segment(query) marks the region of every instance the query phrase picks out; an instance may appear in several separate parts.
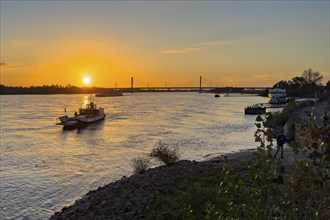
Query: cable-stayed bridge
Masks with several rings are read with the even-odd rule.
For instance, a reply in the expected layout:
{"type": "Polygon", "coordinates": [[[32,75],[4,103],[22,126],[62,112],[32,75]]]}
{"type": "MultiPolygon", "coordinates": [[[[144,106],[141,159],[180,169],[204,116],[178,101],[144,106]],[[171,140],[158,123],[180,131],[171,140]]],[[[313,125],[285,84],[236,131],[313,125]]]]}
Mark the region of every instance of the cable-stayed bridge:
{"type": "Polygon", "coordinates": [[[229,87],[228,86],[224,87],[216,86],[220,83],[210,81],[205,79],[207,86],[203,86],[202,77],[200,76],[198,84],[195,80],[191,80],[181,84],[174,86],[169,86],[168,82],[163,82],[164,86],[152,86],[147,82],[142,81],[135,79],[131,76],[131,87],[117,87],[117,83],[115,89],[124,92],[167,92],[198,92],[202,93],[203,92],[226,93],[242,93],[255,94],[259,94],[264,91],[267,87],[229,87]],[[133,86],[136,82],[140,85],[146,85],[144,86],[133,86]],[[194,84],[197,86],[190,86],[194,84]]]}

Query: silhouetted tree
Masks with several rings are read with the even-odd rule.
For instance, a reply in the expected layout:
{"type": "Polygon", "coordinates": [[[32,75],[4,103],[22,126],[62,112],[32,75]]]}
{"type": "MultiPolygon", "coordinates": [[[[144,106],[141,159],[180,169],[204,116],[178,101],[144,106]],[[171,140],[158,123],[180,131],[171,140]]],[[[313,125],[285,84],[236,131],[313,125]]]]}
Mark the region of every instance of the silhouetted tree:
{"type": "Polygon", "coordinates": [[[276,83],[273,87],[275,88],[279,87],[280,88],[284,88],[286,89],[289,96],[314,97],[315,93],[324,94],[324,92],[325,88],[322,86],[321,82],[323,78],[323,76],[318,72],[311,69],[310,69],[303,71],[302,76],[299,76],[295,77],[288,81],[283,81],[283,80],[276,83]]]}
{"type": "Polygon", "coordinates": [[[309,70],[305,70],[302,74],[303,77],[307,83],[308,84],[321,85],[321,80],[322,82],[323,77],[319,72],[315,71],[315,72],[311,69],[307,69],[309,70]]]}
{"type": "Polygon", "coordinates": [[[291,79],[293,80],[288,83],[291,84],[295,87],[301,88],[305,85],[307,84],[307,83],[304,77],[295,77],[291,79]]]}
{"type": "Polygon", "coordinates": [[[273,88],[287,88],[289,85],[290,84],[286,81],[280,80],[282,81],[280,81],[273,86],[273,88]]]}

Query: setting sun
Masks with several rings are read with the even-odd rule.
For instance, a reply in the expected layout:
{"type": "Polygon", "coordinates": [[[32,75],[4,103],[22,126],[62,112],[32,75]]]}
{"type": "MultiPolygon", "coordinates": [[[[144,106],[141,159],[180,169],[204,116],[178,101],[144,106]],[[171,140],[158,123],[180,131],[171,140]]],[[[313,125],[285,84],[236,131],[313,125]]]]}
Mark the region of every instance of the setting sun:
{"type": "Polygon", "coordinates": [[[83,83],[86,85],[88,85],[90,82],[90,78],[88,77],[84,77],[83,79],[83,83]]]}

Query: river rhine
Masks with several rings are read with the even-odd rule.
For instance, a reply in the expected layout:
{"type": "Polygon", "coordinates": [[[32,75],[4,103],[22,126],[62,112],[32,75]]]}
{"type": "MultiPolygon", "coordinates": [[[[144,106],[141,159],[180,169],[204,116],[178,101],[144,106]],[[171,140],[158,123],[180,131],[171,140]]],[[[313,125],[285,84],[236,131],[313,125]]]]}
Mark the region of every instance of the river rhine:
{"type": "MultiPolygon", "coordinates": [[[[106,119],[102,121],[79,130],[64,130],[59,126],[55,126],[57,117],[64,114],[64,107],[70,116],[81,107],[85,95],[15,95],[1,96],[1,175],[0,214],[2,219],[47,219],[56,211],[60,211],[62,207],[69,205],[89,191],[121,178],[132,174],[131,158],[147,155],[158,141],[179,148],[182,159],[197,160],[203,160],[218,154],[237,151],[256,147],[253,135],[256,129],[254,124],[255,116],[244,115],[244,107],[256,103],[267,102],[266,98],[254,96],[244,97],[225,97],[215,98],[213,94],[183,93],[143,93],[125,94],[121,97],[114,97],[94,98],[99,107],[105,107],[106,119]]],[[[153,166],[159,165],[156,161],[153,166]]]]}

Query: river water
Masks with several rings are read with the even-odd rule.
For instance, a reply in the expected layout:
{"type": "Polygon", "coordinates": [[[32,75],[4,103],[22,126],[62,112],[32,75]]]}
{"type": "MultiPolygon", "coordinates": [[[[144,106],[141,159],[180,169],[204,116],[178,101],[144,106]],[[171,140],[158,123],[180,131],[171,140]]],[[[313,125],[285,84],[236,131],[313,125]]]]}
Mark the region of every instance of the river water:
{"type": "MultiPolygon", "coordinates": [[[[131,163],[132,158],[148,154],[158,141],[168,145],[178,147],[182,159],[199,160],[204,160],[217,154],[237,151],[256,147],[253,135],[256,129],[254,124],[255,116],[244,115],[244,107],[256,103],[267,102],[266,98],[254,96],[246,97],[226,97],[214,98],[214,94],[183,93],[143,93],[125,94],[121,97],[106,97],[94,98],[99,107],[105,107],[106,119],[102,121],[79,130],[64,130],[59,126],[55,126],[57,117],[64,114],[64,107],[70,116],[81,107],[85,97],[84,95],[23,95],[1,96],[1,178],[0,213],[1,219],[47,219],[56,211],[60,211],[62,207],[69,205],[89,191],[131,174],[133,169],[131,163]]],[[[158,166],[157,162],[153,162],[153,166],[158,166]]]]}

